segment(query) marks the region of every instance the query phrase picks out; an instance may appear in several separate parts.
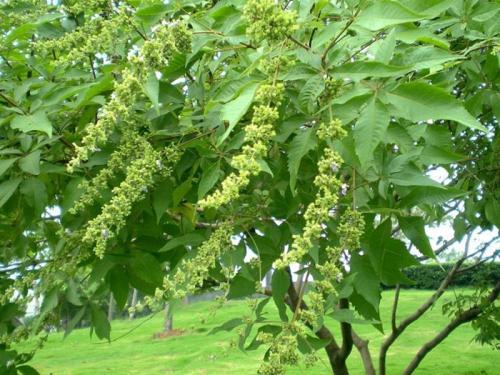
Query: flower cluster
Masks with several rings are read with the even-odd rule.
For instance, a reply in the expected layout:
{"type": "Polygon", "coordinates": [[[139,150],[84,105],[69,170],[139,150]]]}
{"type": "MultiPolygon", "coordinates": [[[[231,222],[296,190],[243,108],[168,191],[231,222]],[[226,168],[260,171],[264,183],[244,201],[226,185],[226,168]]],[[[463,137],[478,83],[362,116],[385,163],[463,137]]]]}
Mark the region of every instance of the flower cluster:
{"type": "Polygon", "coordinates": [[[152,70],[158,70],[164,67],[174,52],[185,52],[189,50],[191,45],[191,33],[184,22],[168,25],[162,25],[157,28],[152,39],[146,41],[139,52],[139,56],[131,59],[136,69],[127,68],[123,70],[121,82],[115,83],[115,87],[110,101],[106,103],[100,112],[97,122],[89,125],[86,129],[86,135],[82,138],[82,146],[75,146],[76,155],[68,165],[68,171],[72,172],[76,166],[87,159],[91,153],[98,149],[98,146],[106,141],[118,122],[124,123],[125,130],[133,124],[133,106],[142,90],[140,81],[147,76],[146,72],[152,70]]]}
{"type": "Polygon", "coordinates": [[[274,0],[249,0],[245,5],[243,15],[247,22],[247,34],[252,41],[259,42],[263,40],[267,40],[271,43],[280,41],[293,32],[296,28],[296,12],[283,10],[274,0]]]}
{"type": "Polygon", "coordinates": [[[183,298],[185,295],[193,293],[202,285],[209,275],[209,271],[215,266],[218,258],[224,253],[232,248],[231,237],[233,231],[233,227],[230,223],[224,222],[219,224],[217,228],[203,244],[199,246],[194,256],[185,258],[180,263],[177,267],[173,276],[165,277],[163,285],[165,293],[173,295],[174,298],[183,298]]]}
{"type": "Polygon", "coordinates": [[[297,364],[299,360],[297,336],[297,333],[293,331],[292,325],[285,325],[282,332],[276,336],[262,332],[258,334],[257,339],[265,344],[270,345],[267,361],[262,363],[258,370],[258,374],[263,375],[273,375],[284,374],[286,370],[286,366],[297,364]]]}
{"type": "Polygon", "coordinates": [[[317,133],[319,139],[325,141],[329,139],[340,139],[346,136],[347,132],[342,126],[342,122],[338,119],[334,119],[326,123],[322,122],[319,126],[317,133]]]}
{"type": "Polygon", "coordinates": [[[280,105],[283,95],[284,87],[281,83],[275,84],[264,84],[260,86],[256,94],[256,99],[259,104],[255,107],[251,123],[245,127],[245,143],[240,154],[233,157],[231,164],[239,172],[233,172],[223,181],[220,189],[198,202],[201,208],[218,208],[238,198],[241,190],[248,185],[251,176],[256,176],[261,172],[262,168],[258,161],[267,155],[268,145],[272,137],[275,136],[274,125],[280,116],[276,107],[280,105]]]}
{"type": "Polygon", "coordinates": [[[344,83],[343,80],[339,80],[329,77],[325,79],[325,89],[324,93],[327,98],[332,99],[338,97],[344,83]]]}
{"type": "Polygon", "coordinates": [[[340,220],[337,230],[339,237],[339,245],[342,250],[350,251],[351,252],[357,250],[360,246],[360,239],[363,234],[364,230],[365,224],[362,214],[355,210],[348,208],[343,214],[340,220]]]}
{"type": "Polygon", "coordinates": [[[270,59],[262,59],[259,65],[259,69],[269,76],[273,75],[278,71],[285,71],[296,63],[296,58],[293,56],[280,54],[280,55],[274,57],[270,59]]]}
{"type": "Polygon", "coordinates": [[[342,159],[339,154],[330,148],[325,148],[324,153],[318,164],[318,175],[315,177],[314,184],[318,189],[315,199],[308,206],[304,214],[306,222],[302,234],[298,235],[294,235],[291,250],[283,255],[282,258],[275,261],[275,268],[283,268],[287,266],[291,263],[300,261],[309,251],[314,245],[320,237],[323,229],[323,225],[329,218],[330,211],[336,204],[338,200],[338,192],[341,186],[341,182],[336,176],[342,163],[342,159]]]}
{"type": "Polygon", "coordinates": [[[145,41],[136,59],[131,60],[148,68],[159,71],[160,70],[167,66],[173,54],[179,52],[185,53],[190,51],[192,34],[185,23],[181,22],[177,22],[177,23],[161,25],[157,28],[155,30],[152,38],[145,41]]]}
{"type": "MultiPolygon", "coordinates": [[[[88,63],[90,59],[97,53],[104,53],[108,55],[114,55],[119,45],[117,41],[132,23],[132,19],[125,7],[120,7],[117,13],[112,17],[106,18],[99,16],[90,19],[73,31],[65,34],[59,38],[44,40],[39,40],[33,43],[35,50],[41,53],[48,51],[67,51],[67,53],[61,53],[57,57],[57,64],[66,64],[73,65],[77,63],[88,63]]],[[[87,2],[84,3],[86,8],[87,2]]]]}
{"type": "Polygon", "coordinates": [[[67,0],[63,2],[63,9],[70,13],[75,15],[79,13],[86,12],[93,14],[101,12],[108,12],[112,10],[112,2],[109,0],[87,0],[83,2],[80,0],[67,0]]]}
{"type": "Polygon", "coordinates": [[[133,118],[131,106],[135,103],[138,94],[141,88],[140,82],[138,80],[129,69],[125,69],[122,74],[122,81],[115,83],[115,88],[111,99],[103,108],[100,112],[97,122],[88,125],[86,129],[86,134],[82,140],[82,146],[75,146],[76,155],[68,164],[68,171],[71,172],[82,162],[87,160],[91,153],[98,150],[98,146],[106,142],[109,135],[113,130],[118,121],[126,123],[131,123],[133,118]]]}
{"type": "Polygon", "coordinates": [[[132,133],[131,136],[126,136],[122,142],[112,154],[105,167],[101,169],[97,175],[90,181],[86,181],[81,184],[80,187],[83,191],[83,193],[70,210],[70,213],[74,215],[82,211],[87,207],[92,205],[95,201],[101,197],[103,192],[107,189],[109,181],[119,172],[125,171],[130,161],[137,159],[141,156],[142,148],[142,138],[132,133]]]}
{"type": "MultiPolygon", "coordinates": [[[[103,256],[109,239],[116,235],[123,226],[132,209],[132,205],[144,196],[148,189],[154,182],[155,173],[161,168],[161,163],[157,163],[162,157],[162,152],[156,150],[145,140],[142,141],[142,156],[132,162],[126,171],[126,175],[125,180],[112,190],[113,196],[110,202],[103,206],[101,213],[89,222],[83,237],[84,242],[90,244],[94,244],[94,251],[99,258],[103,256]]],[[[178,154],[175,148],[165,150],[170,163],[174,163],[178,158],[178,154]]]]}
{"type": "MultiPolygon", "coordinates": [[[[46,0],[4,0],[0,2],[0,19],[2,22],[2,30],[12,30],[17,27],[27,23],[31,23],[35,20],[49,12],[51,7],[46,0]]],[[[5,43],[3,39],[0,45],[0,51],[4,51],[5,47],[8,52],[11,47],[10,43],[5,43]]],[[[2,38],[7,35],[6,34],[2,34],[2,38]]]]}

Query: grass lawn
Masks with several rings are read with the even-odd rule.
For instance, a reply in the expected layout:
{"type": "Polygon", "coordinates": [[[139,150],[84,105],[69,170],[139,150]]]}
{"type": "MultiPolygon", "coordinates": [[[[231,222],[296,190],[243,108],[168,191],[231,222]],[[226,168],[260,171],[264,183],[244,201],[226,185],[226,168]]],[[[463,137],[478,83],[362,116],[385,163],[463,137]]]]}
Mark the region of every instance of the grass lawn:
{"type": "MultiPolygon", "coordinates": [[[[250,312],[245,301],[232,301],[216,312],[215,316],[210,312],[214,302],[200,302],[177,308],[174,317],[174,327],[186,330],[184,335],[155,340],[152,336],[162,328],[162,313],[158,314],[123,338],[109,344],[89,337],[89,329],[76,330],[63,341],[63,334],[52,334],[45,347],[36,354],[31,364],[43,374],[65,375],[135,374],[153,375],[158,374],[255,374],[264,353],[263,349],[246,353],[228,347],[229,339],[235,336],[235,332],[220,332],[214,335],[206,335],[212,328],[232,318],[242,316],[250,312]],[[207,322],[201,324],[203,317],[207,322]]],[[[425,358],[415,374],[446,374],[486,374],[490,375],[499,374],[500,356],[489,348],[469,342],[474,331],[467,325],[459,328],[425,358]]],[[[420,345],[432,337],[434,333],[447,323],[441,312],[441,303],[425,314],[424,319],[411,326],[392,347],[388,354],[388,374],[399,374],[408,363],[420,345]]],[[[399,316],[404,317],[416,308],[431,293],[426,291],[405,290],[401,292],[399,316]]],[[[370,340],[370,348],[375,361],[378,355],[378,347],[384,336],[369,325],[356,325],[356,329],[359,335],[370,340]]],[[[121,336],[148,318],[143,318],[133,321],[112,321],[112,338],[121,336]]],[[[326,366],[326,356],[323,365],[320,361],[312,370],[301,367],[290,369],[289,374],[329,374],[330,370],[326,366]]],[[[381,307],[385,328],[388,324],[393,292],[384,292],[381,307]]],[[[351,374],[364,374],[357,350],[353,349],[349,362],[351,374]]],[[[270,319],[275,319],[276,311],[271,301],[266,308],[270,319]]],[[[441,299],[452,298],[454,293],[449,292],[441,299]]],[[[328,321],[329,328],[337,326],[334,321],[328,321]]],[[[20,349],[29,349],[29,344],[24,344],[20,349]]]]}

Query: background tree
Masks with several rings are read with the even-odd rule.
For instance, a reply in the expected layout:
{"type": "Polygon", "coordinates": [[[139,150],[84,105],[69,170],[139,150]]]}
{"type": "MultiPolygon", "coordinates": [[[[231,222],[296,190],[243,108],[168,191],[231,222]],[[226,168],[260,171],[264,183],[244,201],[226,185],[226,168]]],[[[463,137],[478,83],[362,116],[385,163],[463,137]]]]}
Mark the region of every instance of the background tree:
{"type": "MultiPolygon", "coordinates": [[[[74,309],[67,331],[86,318],[98,337],[110,339],[110,325],[100,302],[111,290],[118,309],[124,309],[131,287],[147,295],[146,305],[185,297],[210,280],[219,286],[227,300],[261,293],[270,297],[254,301],[251,318],[231,320],[223,329],[238,328],[240,348],[252,349],[264,344],[269,347],[259,373],[278,374],[300,361],[313,364],[319,350],[325,350],[334,374],[348,374],[346,362],[354,346],[361,352],[367,374],[375,372],[366,341],[352,330],[352,322],[361,317],[381,330],[379,311],[380,285],[395,286],[408,281],[401,270],[426,259],[433,259],[452,244],[486,230],[495,237],[499,223],[498,46],[497,3],[493,1],[451,0],[407,1],[278,1],[181,1],[129,0],[55,1],[22,0],[0,2],[0,148],[1,286],[0,313],[1,361],[4,371],[33,371],[24,364],[29,357],[8,349],[13,342],[35,335],[59,318],[62,295],[74,309]],[[425,228],[453,219],[454,237],[437,249],[432,247],[425,228]],[[18,324],[33,293],[45,296],[38,316],[29,324],[18,324]],[[278,308],[281,324],[267,321],[261,310],[272,299],[278,308]],[[341,328],[338,338],[323,324],[326,314],[337,319],[341,328]],[[261,281],[272,268],[271,290],[261,287],[261,281]],[[299,289],[293,284],[291,266],[299,268],[299,289]],[[446,178],[436,181],[436,171],[446,171],[446,178]]],[[[498,339],[498,285],[488,285],[447,305],[451,323],[421,349],[405,371],[411,373],[428,352],[460,324],[472,321],[482,343],[498,339]]],[[[397,323],[397,292],[390,335],[379,353],[379,372],[385,373],[385,356],[392,343],[441,296],[456,273],[467,267],[495,260],[489,239],[479,249],[466,249],[430,300],[411,316],[397,323]]]]}

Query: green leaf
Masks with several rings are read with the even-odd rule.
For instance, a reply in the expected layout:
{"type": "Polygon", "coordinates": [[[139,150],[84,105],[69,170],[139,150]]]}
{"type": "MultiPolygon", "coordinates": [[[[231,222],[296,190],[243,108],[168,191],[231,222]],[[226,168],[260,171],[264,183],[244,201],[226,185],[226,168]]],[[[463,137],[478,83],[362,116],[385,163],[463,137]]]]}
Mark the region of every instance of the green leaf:
{"type": "Polygon", "coordinates": [[[488,201],[487,200],[485,207],[485,214],[487,219],[494,225],[498,228],[500,228],[500,202],[496,199],[492,199],[488,201]]]}
{"type": "Polygon", "coordinates": [[[278,308],[279,314],[282,321],[288,321],[288,318],[286,314],[286,305],[284,299],[290,285],[290,279],[288,274],[286,271],[277,269],[273,272],[271,284],[273,293],[272,294],[273,299],[275,303],[278,308]]]}
{"type": "Polygon", "coordinates": [[[155,72],[151,72],[148,76],[144,84],[143,83],[143,88],[144,92],[146,95],[150,100],[153,105],[153,106],[157,113],[159,112],[159,96],[160,88],[159,81],[156,76],[155,72]]]}
{"type": "Polygon", "coordinates": [[[237,98],[225,104],[221,112],[221,120],[227,122],[227,127],[225,131],[221,137],[217,140],[217,145],[221,145],[228,136],[229,136],[236,125],[249,109],[252,102],[259,83],[255,82],[251,82],[244,86],[244,87],[237,98]]]}
{"type": "Polygon", "coordinates": [[[403,5],[411,9],[416,12],[418,12],[432,18],[438,16],[442,12],[446,10],[457,3],[455,0],[421,0],[417,1],[411,0],[400,0],[399,2],[403,5]]]}
{"type": "Polygon", "coordinates": [[[462,56],[454,54],[442,49],[435,48],[431,46],[424,46],[420,47],[415,47],[408,50],[402,57],[400,63],[407,66],[411,66],[413,70],[418,70],[429,69],[441,66],[446,63],[462,58],[462,56]]]}
{"type": "Polygon", "coordinates": [[[405,245],[402,241],[391,238],[391,231],[392,227],[390,219],[387,219],[374,230],[370,236],[368,253],[372,264],[375,271],[378,275],[383,283],[387,285],[394,285],[403,281],[408,282],[407,277],[400,271],[405,267],[412,265],[418,264],[415,259],[408,251],[405,245]]]}
{"type": "Polygon", "coordinates": [[[259,348],[259,346],[265,343],[259,340],[258,339],[259,333],[267,333],[273,335],[275,338],[282,330],[282,326],[280,325],[265,324],[258,329],[257,333],[252,341],[246,348],[246,350],[255,350],[259,348]]]}
{"type": "Polygon", "coordinates": [[[198,199],[203,198],[206,194],[217,182],[220,176],[221,171],[220,170],[220,161],[211,164],[208,169],[204,170],[198,186],[198,199]]]}
{"type": "Polygon", "coordinates": [[[463,160],[466,158],[465,156],[443,148],[434,146],[433,145],[429,145],[424,147],[420,156],[421,162],[427,165],[436,164],[448,164],[463,160]]]}
{"type": "Polygon", "coordinates": [[[159,21],[169,9],[168,5],[159,3],[152,5],[139,8],[135,14],[139,18],[145,22],[152,24],[159,21]]]}
{"type": "Polygon", "coordinates": [[[169,251],[179,246],[197,246],[203,242],[206,238],[204,234],[200,232],[195,231],[181,236],[178,236],[168,242],[158,252],[164,252],[169,251]]]}
{"type": "Polygon", "coordinates": [[[404,196],[399,203],[399,207],[404,207],[411,208],[417,205],[425,204],[434,205],[445,203],[455,198],[457,198],[466,194],[462,191],[455,189],[446,189],[442,187],[423,186],[419,186],[413,188],[410,193],[404,196]]]}
{"type": "Polygon", "coordinates": [[[20,159],[19,164],[20,169],[27,173],[33,174],[34,175],[38,175],[40,172],[40,162],[41,150],[37,150],[20,159]]]}
{"type": "Polygon", "coordinates": [[[17,179],[8,180],[0,184],[0,208],[3,206],[14,193],[21,182],[23,180],[20,178],[15,178],[17,179]]]}
{"type": "Polygon", "coordinates": [[[36,24],[34,23],[26,23],[22,25],[9,32],[6,36],[4,40],[4,43],[8,44],[16,40],[25,39],[27,39],[31,37],[36,29],[36,24]]]}
{"type": "Polygon", "coordinates": [[[67,325],[65,330],[64,337],[65,338],[68,336],[78,323],[79,322],[80,322],[84,315],[86,311],[87,307],[83,305],[71,319],[67,325]]]}
{"type": "MultiPolygon", "coordinates": [[[[380,317],[379,308],[379,303],[375,306],[370,303],[362,296],[355,290],[350,297],[349,300],[352,304],[357,312],[361,315],[368,320],[381,321],[380,317]]],[[[383,334],[383,328],[381,323],[377,324],[372,325],[383,334]]]]}
{"type": "Polygon", "coordinates": [[[376,273],[371,263],[368,255],[361,255],[356,252],[354,252],[350,263],[351,273],[355,274],[353,284],[358,294],[359,294],[377,310],[380,302],[381,296],[380,279],[376,273]]]}
{"type": "Polygon", "coordinates": [[[384,0],[377,0],[370,6],[363,11],[357,21],[356,24],[364,27],[370,30],[378,30],[388,26],[421,20],[424,16],[400,4],[400,1],[384,0]]]}
{"type": "Polygon", "coordinates": [[[19,158],[15,157],[17,158],[15,158],[0,160],[0,177],[16,162],[19,158]]]}
{"type": "Polygon", "coordinates": [[[111,326],[108,320],[106,315],[98,306],[92,305],[91,312],[91,317],[92,325],[98,338],[101,339],[106,339],[110,342],[110,336],[111,326]]]}
{"type": "Polygon", "coordinates": [[[437,47],[445,50],[449,50],[450,45],[446,39],[442,38],[426,29],[416,28],[414,29],[410,29],[399,31],[396,35],[396,39],[403,41],[405,43],[410,44],[415,42],[419,42],[433,45],[437,47]]]}
{"type": "Polygon", "coordinates": [[[374,98],[365,108],[362,112],[360,117],[355,126],[353,132],[357,154],[362,165],[373,159],[373,152],[383,138],[385,140],[385,134],[390,120],[390,116],[385,106],[378,99],[374,98]]]}
{"type": "Polygon", "coordinates": [[[389,65],[376,61],[355,61],[355,62],[344,64],[334,69],[333,72],[334,76],[338,78],[349,78],[355,81],[359,81],[368,77],[392,77],[404,74],[410,70],[408,67],[405,67],[389,65]]]}
{"type": "Polygon", "coordinates": [[[255,293],[255,281],[247,278],[238,273],[231,281],[229,291],[227,297],[229,299],[234,299],[249,296],[255,293]]]}
{"type": "Polygon", "coordinates": [[[64,295],[65,295],[66,300],[70,303],[76,306],[82,306],[83,304],[81,300],[81,294],[79,290],[79,286],[73,279],[69,279],[66,284],[67,284],[67,287],[64,295]]]}
{"type": "Polygon", "coordinates": [[[401,228],[406,237],[411,241],[424,256],[431,258],[436,258],[432,248],[427,235],[425,231],[425,222],[421,217],[417,216],[399,216],[398,219],[401,228]]]}
{"type": "Polygon", "coordinates": [[[445,187],[442,185],[423,174],[418,168],[411,164],[406,164],[403,169],[397,172],[389,174],[389,181],[396,185],[403,186],[430,186],[444,189],[445,187]]]}
{"type": "Polygon", "coordinates": [[[114,82],[113,76],[109,75],[105,75],[98,81],[90,85],[86,90],[81,93],[75,103],[76,108],[80,108],[88,104],[93,98],[102,93],[113,89],[113,80],[114,82]]]}
{"type": "Polygon", "coordinates": [[[43,302],[40,309],[40,315],[43,316],[54,309],[58,306],[59,297],[58,296],[58,291],[55,287],[46,294],[44,296],[43,302]]]}
{"type": "Polygon", "coordinates": [[[354,311],[349,309],[338,309],[327,315],[340,322],[346,322],[352,324],[377,324],[381,322],[377,320],[366,320],[358,318],[354,315],[354,311]]]}
{"type": "Polygon", "coordinates": [[[186,194],[191,190],[192,186],[192,178],[190,177],[187,179],[175,188],[172,194],[172,203],[173,207],[177,207],[186,194]]]}
{"type": "Polygon", "coordinates": [[[17,370],[19,374],[24,375],[40,375],[40,374],[36,369],[31,366],[27,365],[23,365],[21,366],[17,366],[16,369],[17,370]]]}
{"type": "Polygon", "coordinates": [[[301,90],[299,94],[298,99],[300,105],[305,112],[313,113],[316,103],[318,98],[324,90],[325,87],[323,79],[317,75],[315,75],[306,81],[301,90]]]}
{"type": "Polygon", "coordinates": [[[228,321],[227,321],[221,325],[213,328],[208,334],[212,335],[219,332],[225,331],[229,332],[235,328],[239,326],[244,324],[243,319],[241,318],[235,318],[228,321]]]}
{"type": "Polygon", "coordinates": [[[46,187],[44,183],[39,179],[35,177],[24,180],[21,186],[20,190],[29,206],[34,208],[37,216],[41,215],[45,210],[48,200],[48,196],[46,187]]]}
{"type": "Polygon", "coordinates": [[[11,122],[11,128],[19,130],[26,133],[32,131],[40,131],[46,133],[50,138],[52,135],[52,125],[45,112],[43,111],[38,111],[34,113],[29,115],[19,115],[15,117],[11,122]]]}
{"type": "Polygon", "coordinates": [[[165,180],[157,186],[153,194],[153,208],[155,212],[157,219],[158,223],[165,212],[172,202],[172,184],[169,180],[165,180]]]}
{"type": "Polygon", "coordinates": [[[158,286],[162,285],[163,279],[163,274],[161,266],[157,259],[152,255],[148,253],[144,252],[140,252],[135,254],[129,262],[129,266],[131,271],[136,277],[145,282],[154,285],[158,286]]]}
{"type": "Polygon", "coordinates": [[[310,151],[316,148],[317,144],[317,141],[314,130],[312,128],[308,128],[299,132],[290,143],[288,153],[288,168],[290,175],[290,187],[293,193],[295,190],[296,182],[301,161],[304,156],[310,151]]]}
{"type": "Polygon", "coordinates": [[[437,120],[442,119],[456,121],[470,128],[486,131],[486,128],[473,117],[456,99],[441,88],[420,82],[413,82],[400,85],[390,93],[387,94],[387,97],[396,110],[393,114],[415,122],[422,121],[426,121],[430,119],[437,120]]]}
{"type": "Polygon", "coordinates": [[[129,283],[126,271],[122,266],[117,265],[109,272],[110,278],[110,287],[117,305],[120,310],[124,308],[128,298],[129,290],[129,283]]]}
{"type": "Polygon", "coordinates": [[[305,334],[304,336],[300,335],[297,336],[298,348],[301,353],[306,354],[315,352],[320,350],[327,346],[332,340],[330,339],[322,339],[305,334]]]}
{"type": "Polygon", "coordinates": [[[391,61],[396,45],[396,32],[394,28],[378,46],[375,56],[375,60],[385,64],[387,64],[391,61]]]}

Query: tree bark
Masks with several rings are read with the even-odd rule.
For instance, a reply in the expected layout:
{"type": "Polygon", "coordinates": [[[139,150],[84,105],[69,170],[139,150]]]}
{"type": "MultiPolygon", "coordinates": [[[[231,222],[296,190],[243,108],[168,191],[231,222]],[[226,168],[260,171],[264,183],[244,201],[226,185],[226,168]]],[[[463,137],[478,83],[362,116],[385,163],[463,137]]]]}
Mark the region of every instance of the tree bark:
{"type": "MultiPolygon", "coordinates": [[[[348,355],[344,357],[341,352],[341,349],[334,338],[331,332],[323,325],[315,333],[318,338],[327,340],[330,343],[324,347],[326,352],[334,375],[350,375],[346,363],[347,356],[350,354],[349,345],[352,349],[352,335],[350,338],[351,344],[347,343],[343,343],[343,348],[345,345],[344,353],[348,355]]],[[[309,309],[308,308],[304,301],[300,299],[292,279],[290,270],[289,272],[290,278],[290,285],[287,293],[288,297],[286,302],[294,312],[295,311],[300,302],[300,308],[305,310],[309,309]]]]}
{"type": "Polygon", "coordinates": [[[374,375],[376,374],[371,355],[368,346],[369,342],[368,340],[364,340],[355,333],[353,329],[351,331],[353,343],[359,352],[362,360],[366,375],[374,375]]]}
{"type": "MultiPolygon", "coordinates": [[[[353,345],[352,330],[351,324],[346,322],[341,322],[342,345],[340,349],[339,355],[339,359],[345,363],[346,360],[350,354],[352,350],[353,345]]],[[[342,309],[349,309],[349,303],[347,298],[341,298],[339,301],[339,307],[342,309]]]]}
{"type": "Polygon", "coordinates": [[[396,340],[406,329],[411,324],[420,318],[443,294],[451,282],[454,276],[466,258],[465,257],[457,261],[445,278],[435,293],[412,314],[401,322],[398,326],[396,323],[396,312],[399,296],[399,290],[396,292],[391,319],[392,332],[382,344],[380,348],[379,357],[379,369],[380,375],[386,375],[386,356],[390,347],[396,340]]]}
{"type": "Polygon", "coordinates": [[[271,289],[272,271],[272,269],[271,269],[265,274],[264,281],[264,287],[270,289],[271,289]]]}
{"type": "Polygon", "coordinates": [[[169,302],[166,302],[165,305],[164,311],[165,315],[165,319],[164,324],[163,331],[166,333],[170,332],[173,328],[173,317],[169,302]]]}
{"type": "Polygon", "coordinates": [[[500,290],[500,281],[491,292],[487,299],[487,303],[482,305],[477,305],[461,313],[454,319],[441,331],[431,340],[425,343],[407,367],[404,371],[402,375],[408,375],[412,374],[427,354],[443,341],[450,334],[458,327],[463,324],[471,321],[475,319],[484,311],[485,305],[487,306],[494,302],[498,297],[500,290]]]}
{"type": "MultiPolygon", "coordinates": [[[[130,302],[130,307],[135,307],[137,303],[138,295],[138,291],[135,287],[133,290],[131,304],[130,302]]],[[[136,312],[130,312],[129,315],[129,320],[130,320],[134,319],[135,313],[136,312]]]]}
{"type": "Polygon", "coordinates": [[[107,317],[108,321],[112,321],[114,317],[114,299],[112,294],[110,293],[108,309],[108,312],[107,317]]]}

